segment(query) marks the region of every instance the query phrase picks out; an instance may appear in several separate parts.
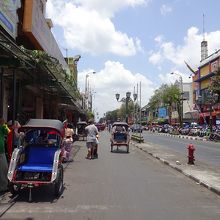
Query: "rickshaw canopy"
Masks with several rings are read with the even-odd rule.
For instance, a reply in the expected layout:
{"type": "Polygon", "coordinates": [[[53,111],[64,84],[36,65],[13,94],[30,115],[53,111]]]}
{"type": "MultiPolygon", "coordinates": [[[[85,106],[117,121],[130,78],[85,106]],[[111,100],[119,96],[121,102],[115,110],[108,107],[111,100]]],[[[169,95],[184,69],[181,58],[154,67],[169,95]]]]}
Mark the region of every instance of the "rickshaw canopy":
{"type": "Polygon", "coordinates": [[[77,125],[87,125],[87,122],[85,121],[80,121],[82,122],[77,122],[77,125]]]}
{"type": "Polygon", "coordinates": [[[58,120],[54,119],[30,119],[26,124],[19,128],[19,132],[24,132],[30,129],[46,129],[51,130],[49,129],[55,130],[61,135],[63,134],[64,126],[62,122],[58,120]]]}
{"type": "Polygon", "coordinates": [[[112,127],[117,126],[123,126],[127,128],[130,126],[125,122],[114,122],[112,126],[112,127]]]}

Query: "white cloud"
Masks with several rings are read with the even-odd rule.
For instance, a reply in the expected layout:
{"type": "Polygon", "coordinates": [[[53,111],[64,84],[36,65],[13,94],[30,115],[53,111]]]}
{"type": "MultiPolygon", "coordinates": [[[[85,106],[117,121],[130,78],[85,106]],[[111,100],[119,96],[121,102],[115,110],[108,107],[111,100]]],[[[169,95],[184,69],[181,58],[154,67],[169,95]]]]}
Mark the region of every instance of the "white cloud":
{"type": "MultiPolygon", "coordinates": [[[[105,112],[119,108],[121,104],[116,101],[115,96],[116,92],[121,94],[121,98],[125,96],[126,92],[129,91],[133,93],[135,85],[137,89],[137,83],[141,82],[142,86],[142,105],[146,105],[148,100],[152,95],[155,88],[152,82],[142,74],[138,73],[133,73],[124,67],[120,62],[110,61],[106,61],[104,68],[95,74],[89,77],[91,88],[95,90],[94,109],[99,109],[99,115],[103,115],[105,112]]],[[[92,70],[88,70],[81,73],[79,73],[79,85],[82,91],[84,91],[85,85],[85,77],[87,72],[92,72],[92,70]]]]}
{"type": "MultiPolygon", "coordinates": [[[[149,58],[149,62],[155,65],[161,64],[164,62],[169,61],[177,67],[182,68],[186,68],[185,65],[184,60],[186,61],[195,69],[199,66],[201,58],[201,42],[203,39],[203,35],[198,33],[199,32],[198,28],[194,27],[192,27],[188,29],[186,37],[184,37],[184,40],[183,45],[175,45],[174,43],[167,41],[162,40],[160,41],[156,40],[158,38],[155,38],[155,42],[160,42],[159,49],[160,50],[155,51],[151,54],[149,58]]],[[[214,31],[216,32],[211,32],[206,34],[206,39],[208,42],[208,48],[209,54],[211,54],[216,51],[214,50],[220,48],[220,41],[217,39],[220,39],[220,31],[214,31]]]]}
{"type": "MultiPolygon", "coordinates": [[[[171,75],[170,73],[171,72],[175,72],[181,75],[183,79],[183,82],[190,82],[193,80],[188,78],[191,73],[186,66],[184,62],[185,61],[194,69],[196,70],[200,64],[201,56],[201,42],[203,39],[203,35],[199,34],[199,30],[195,27],[188,28],[187,34],[184,38],[183,45],[176,45],[172,42],[166,41],[160,37],[156,37],[155,40],[158,47],[159,42],[159,49],[153,52],[152,51],[148,61],[159,68],[163,67],[163,65],[167,65],[167,61],[169,61],[170,65],[174,67],[170,71],[170,72],[166,73],[159,74],[159,79],[164,83],[173,83],[177,80],[179,80],[178,76],[171,75]]],[[[206,33],[205,39],[208,41],[208,47],[209,55],[215,52],[215,50],[220,48],[220,41],[217,39],[220,39],[220,31],[216,31],[214,32],[206,33]]]]}
{"type": "Polygon", "coordinates": [[[162,56],[161,58],[161,53],[159,52],[155,53],[154,53],[150,56],[149,61],[151,63],[155,65],[155,64],[159,64],[161,62],[162,56]]]}
{"type": "Polygon", "coordinates": [[[164,36],[163,38],[163,35],[159,35],[157,36],[156,36],[154,40],[156,40],[154,41],[160,44],[163,40],[164,36]]]}
{"type": "Polygon", "coordinates": [[[173,83],[172,84],[176,82],[176,81],[180,81],[180,77],[182,77],[183,83],[187,83],[192,82],[192,79],[189,78],[189,75],[182,73],[178,70],[176,69],[171,70],[169,73],[162,74],[159,74],[159,77],[161,81],[165,84],[169,84],[173,83]],[[175,73],[176,74],[171,74],[171,73],[175,73]]]}
{"type": "Polygon", "coordinates": [[[125,0],[121,1],[115,0],[108,1],[110,0],[77,0],[79,1],[74,1],[80,3],[81,6],[89,10],[92,10],[99,11],[99,13],[103,15],[108,17],[112,17],[116,12],[126,7],[134,7],[140,5],[147,5],[149,1],[150,0],[125,0]]]}
{"type": "Polygon", "coordinates": [[[130,37],[125,33],[123,33],[116,29],[111,19],[115,12],[125,7],[140,5],[144,4],[148,1],[140,0],[130,0],[118,1],[114,0],[110,1],[93,0],[71,1],[49,0],[47,6],[47,10],[48,14],[52,19],[55,24],[63,28],[64,32],[64,37],[66,45],[71,49],[76,49],[82,52],[86,52],[91,54],[95,54],[110,53],[123,56],[131,56],[142,50],[141,43],[139,39],[130,37]]]}
{"type": "Polygon", "coordinates": [[[168,14],[168,13],[172,12],[172,7],[171,7],[167,5],[163,4],[160,9],[161,14],[164,15],[168,14]]]}

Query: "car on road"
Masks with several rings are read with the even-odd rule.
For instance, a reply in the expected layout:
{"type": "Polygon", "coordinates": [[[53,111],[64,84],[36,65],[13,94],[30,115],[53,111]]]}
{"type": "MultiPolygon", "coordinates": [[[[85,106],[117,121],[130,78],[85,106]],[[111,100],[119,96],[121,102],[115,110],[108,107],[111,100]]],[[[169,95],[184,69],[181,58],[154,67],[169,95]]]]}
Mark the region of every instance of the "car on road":
{"type": "Polygon", "coordinates": [[[104,131],[106,126],[105,125],[104,123],[96,123],[95,126],[97,127],[98,131],[104,131]]]}
{"type": "Polygon", "coordinates": [[[143,129],[143,126],[139,124],[133,124],[130,128],[132,132],[135,132],[142,133],[143,129]]]}

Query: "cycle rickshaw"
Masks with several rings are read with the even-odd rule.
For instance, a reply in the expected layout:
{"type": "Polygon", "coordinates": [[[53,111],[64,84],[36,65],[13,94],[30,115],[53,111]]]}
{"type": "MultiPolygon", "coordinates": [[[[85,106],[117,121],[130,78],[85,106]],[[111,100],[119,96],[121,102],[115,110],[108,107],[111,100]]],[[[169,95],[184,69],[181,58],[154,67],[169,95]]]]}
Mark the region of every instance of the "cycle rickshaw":
{"type": "Polygon", "coordinates": [[[76,139],[79,140],[81,139],[79,138],[82,138],[83,142],[86,137],[87,136],[85,130],[86,125],[87,127],[87,122],[85,121],[80,121],[82,122],[78,122],[76,125],[76,139]]]}
{"type": "Polygon", "coordinates": [[[62,192],[63,188],[63,172],[64,174],[62,163],[62,143],[64,131],[62,122],[58,120],[46,119],[31,119],[24,126],[19,127],[19,132],[24,132],[24,137],[21,144],[18,148],[14,149],[10,163],[8,173],[9,185],[9,189],[12,194],[16,194],[20,192],[22,188],[27,187],[29,188],[29,201],[33,200],[31,191],[33,187],[36,187],[44,185],[51,185],[55,196],[60,196],[62,192]]]}
{"type": "Polygon", "coordinates": [[[129,153],[129,149],[130,135],[128,130],[129,126],[126,122],[114,122],[112,126],[112,131],[110,140],[111,144],[111,152],[113,152],[114,145],[115,146],[117,146],[117,151],[119,146],[126,146],[127,150],[127,153],[129,153]]]}

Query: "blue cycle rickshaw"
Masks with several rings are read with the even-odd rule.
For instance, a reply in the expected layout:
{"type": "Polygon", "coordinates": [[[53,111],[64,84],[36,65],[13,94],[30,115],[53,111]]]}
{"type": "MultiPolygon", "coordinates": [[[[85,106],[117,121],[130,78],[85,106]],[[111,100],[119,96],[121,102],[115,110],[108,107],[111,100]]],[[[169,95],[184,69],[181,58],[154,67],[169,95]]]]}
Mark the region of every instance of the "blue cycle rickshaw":
{"type": "Polygon", "coordinates": [[[29,201],[33,200],[32,199],[31,191],[33,187],[44,185],[51,185],[53,188],[55,196],[59,196],[62,192],[63,188],[63,176],[62,155],[62,151],[63,137],[64,131],[63,124],[60,120],[46,119],[30,119],[26,125],[22,126],[19,130],[19,132],[24,132],[23,144],[17,148],[13,152],[9,167],[8,173],[9,185],[9,189],[12,194],[18,194],[21,188],[28,187],[29,189],[29,201]]]}
{"type": "Polygon", "coordinates": [[[114,145],[115,146],[117,146],[117,151],[120,146],[126,146],[127,150],[126,152],[129,153],[129,146],[130,138],[129,129],[129,125],[125,122],[114,122],[112,126],[112,131],[110,140],[111,144],[111,152],[113,152],[114,145]]]}

